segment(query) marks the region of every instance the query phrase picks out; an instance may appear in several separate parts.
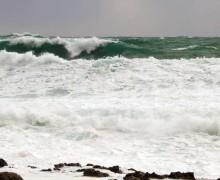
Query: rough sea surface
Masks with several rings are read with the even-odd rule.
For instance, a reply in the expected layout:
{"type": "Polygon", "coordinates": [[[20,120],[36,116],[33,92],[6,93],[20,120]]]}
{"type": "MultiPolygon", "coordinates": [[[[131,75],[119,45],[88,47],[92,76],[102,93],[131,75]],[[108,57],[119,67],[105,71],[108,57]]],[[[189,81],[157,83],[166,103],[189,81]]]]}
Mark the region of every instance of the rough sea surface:
{"type": "Polygon", "coordinates": [[[48,167],[56,163],[67,162],[93,163],[107,166],[118,165],[125,168],[134,168],[145,171],[164,174],[173,171],[194,171],[197,178],[220,178],[220,158],[220,38],[179,37],[173,38],[135,38],[131,37],[109,38],[98,38],[94,37],[78,38],[44,37],[38,35],[24,34],[14,34],[0,37],[0,155],[14,164],[21,171],[25,173],[29,171],[26,165],[35,165],[39,167],[48,167]]]}

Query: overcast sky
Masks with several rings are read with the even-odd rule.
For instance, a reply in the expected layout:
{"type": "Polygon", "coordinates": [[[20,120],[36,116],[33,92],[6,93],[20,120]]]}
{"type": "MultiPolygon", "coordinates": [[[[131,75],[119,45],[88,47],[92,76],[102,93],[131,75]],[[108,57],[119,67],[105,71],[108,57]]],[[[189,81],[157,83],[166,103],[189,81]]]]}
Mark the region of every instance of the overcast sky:
{"type": "Polygon", "coordinates": [[[0,0],[0,34],[7,34],[15,32],[28,32],[46,35],[73,36],[178,36],[182,35],[191,36],[220,36],[220,0],[0,0]]]}

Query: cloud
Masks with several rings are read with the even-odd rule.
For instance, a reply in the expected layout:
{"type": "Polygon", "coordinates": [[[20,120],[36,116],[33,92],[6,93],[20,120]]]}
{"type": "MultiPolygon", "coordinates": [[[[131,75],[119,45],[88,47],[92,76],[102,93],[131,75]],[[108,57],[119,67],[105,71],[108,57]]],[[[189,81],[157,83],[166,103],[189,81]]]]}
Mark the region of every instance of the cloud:
{"type": "Polygon", "coordinates": [[[0,0],[0,32],[5,34],[15,32],[30,32],[47,35],[74,36],[128,36],[177,36],[182,35],[213,36],[220,35],[220,13],[219,9],[220,5],[220,0],[147,0],[67,0],[63,1],[57,0],[0,0]]]}

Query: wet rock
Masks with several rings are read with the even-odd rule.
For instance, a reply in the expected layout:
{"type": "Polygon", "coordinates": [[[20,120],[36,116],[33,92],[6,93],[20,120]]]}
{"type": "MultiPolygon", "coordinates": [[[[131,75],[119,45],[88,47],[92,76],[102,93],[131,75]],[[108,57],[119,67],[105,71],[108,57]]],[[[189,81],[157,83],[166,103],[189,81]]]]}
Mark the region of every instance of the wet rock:
{"type": "Polygon", "coordinates": [[[103,169],[108,170],[112,172],[121,174],[122,172],[119,166],[106,167],[98,165],[94,165],[90,164],[94,167],[92,168],[99,169],[103,169]]]}
{"type": "Polygon", "coordinates": [[[0,174],[0,180],[23,180],[21,176],[15,173],[11,172],[3,172],[1,173],[0,174]]]}
{"type": "Polygon", "coordinates": [[[122,172],[119,166],[112,166],[114,167],[109,167],[108,170],[112,171],[112,172],[121,174],[122,172]]]}
{"type": "Polygon", "coordinates": [[[41,172],[51,172],[53,170],[49,168],[50,169],[42,169],[41,172]]]}
{"type": "Polygon", "coordinates": [[[192,172],[180,173],[182,172],[171,172],[169,176],[168,177],[168,178],[175,179],[182,179],[195,180],[194,173],[192,172]]]}
{"type": "Polygon", "coordinates": [[[65,166],[72,166],[75,167],[73,166],[77,167],[81,167],[81,164],[77,163],[64,163],[65,166]]]}
{"type": "Polygon", "coordinates": [[[168,175],[159,175],[154,172],[152,173],[148,173],[148,171],[145,175],[145,177],[152,179],[161,179],[168,178],[168,175]]]}
{"type": "Polygon", "coordinates": [[[136,170],[132,168],[128,169],[130,171],[138,171],[136,170]]]}
{"type": "Polygon", "coordinates": [[[93,164],[89,163],[85,166],[95,166],[93,164]]]}
{"type": "Polygon", "coordinates": [[[27,167],[31,168],[32,169],[36,169],[37,167],[29,165],[27,167]]]}
{"type": "Polygon", "coordinates": [[[73,167],[80,167],[82,166],[78,163],[58,163],[60,164],[56,164],[53,166],[57,169],[63,168],[64,166],[73,167]]]}
{"type": "Polygon", "coordinates": [[[3,166],[8,166],[7,162],[3,159],[0,158],[0,168],[5,167],[3,166]]]}
{"type": "Polygon", "coordinates": [[[125,177],[127,178],[123,180],[140,180],[142,179],[137,177],[131,176],[127,176],[129,177],[125,177]]]}
{"type": "Polygon", "coordinates": [[[83,172],[87,169],[79,169],[77,170],[75,171],[77,172],[83,172]]]}
{"type": "Polygon", "coordinates": [[[83,175],[85,176],[94,177],[109,177],[109,174],[98,171],[91,168],[89,169],[87,169],[85,170],[83,175]]]}
{"type": "Polygon", "coordinates": [[[54,167],[53,170],[55,171],[59,171],[62,170],[56,167],[54,167]]]}
{"type": "Polygon", "coordinates": [[[64,163],[58,163],[60,164],[55,164],[54,167],[58,169],[62,168],[63,166],[64,168],[64,163]]]}
{"type": "Polygon", "coordinates": [[[106,167],[98,165],[93,165],[93,168],[100,169],[108,169],[106,167]]]}
{"type": "Polygon", "coordinates": [[[126,180],[149,180],[149,178],[144,175],[146,174],[140,171],[135,171],[137,172],[127,174],[123,179],[126,180]]]}

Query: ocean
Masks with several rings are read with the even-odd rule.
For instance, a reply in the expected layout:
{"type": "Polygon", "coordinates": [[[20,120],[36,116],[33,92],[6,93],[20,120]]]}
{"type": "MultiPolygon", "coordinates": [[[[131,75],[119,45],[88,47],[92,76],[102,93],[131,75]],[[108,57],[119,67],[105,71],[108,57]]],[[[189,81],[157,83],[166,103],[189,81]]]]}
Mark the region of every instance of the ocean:
{"type": "Polygon", "coordinates": [[[194,171],[197,178],[219,178],[220,160],[220,38],[190,37],[154,37],[150,38],[132,37],[110,37],[106,38],[92,37],[73,38],[67,37],[46,37],[27,33],[0,36],[0,156],[13,163],[15,168],[27,174],[30,170],[27,166],[48,167],[55,163],[68,162],[93,163],[107,166],[118,165],[124,168],[133,168],[149,172],[166,173],[173,171],[194,171]]]}

